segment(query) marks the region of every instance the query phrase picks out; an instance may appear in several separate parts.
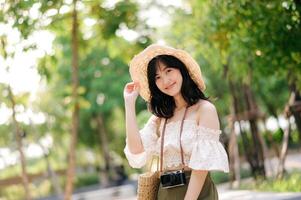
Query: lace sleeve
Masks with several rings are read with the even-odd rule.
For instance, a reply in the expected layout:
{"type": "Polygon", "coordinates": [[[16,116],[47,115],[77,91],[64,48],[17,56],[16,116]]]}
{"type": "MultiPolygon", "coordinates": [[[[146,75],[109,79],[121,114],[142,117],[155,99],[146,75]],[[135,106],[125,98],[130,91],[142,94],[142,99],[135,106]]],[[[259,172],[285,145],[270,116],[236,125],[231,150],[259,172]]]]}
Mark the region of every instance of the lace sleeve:
{"type": "Polygon", "coordinates": [[[142,152],[138,154],[134,154],[130,152],[128,147],[127,140],[126,141],[126,145],[124,149],[124,152],[128,160],[131,167],[136,168],[140,168],[144,166],[149,158],[156,152],[156,143],[158,138],[156,134],[157,125],[155,117],[151,117],[145,125],[144,128],[139,131],[144,149],[144,152],[142,152]]]}
{"type": "Polygon", "coordinates": [[[188,166],[193,169],[198,170],[206,170],[210,171],[213,170],[220,171],[229,172],[228,158],[225,150],[223,146],[219,141],[219,137],[221,133],[221,130],[212,129],[202,126],[198,126],[197,135],[196,139],[193,144],[190,160],[188,166]]]}

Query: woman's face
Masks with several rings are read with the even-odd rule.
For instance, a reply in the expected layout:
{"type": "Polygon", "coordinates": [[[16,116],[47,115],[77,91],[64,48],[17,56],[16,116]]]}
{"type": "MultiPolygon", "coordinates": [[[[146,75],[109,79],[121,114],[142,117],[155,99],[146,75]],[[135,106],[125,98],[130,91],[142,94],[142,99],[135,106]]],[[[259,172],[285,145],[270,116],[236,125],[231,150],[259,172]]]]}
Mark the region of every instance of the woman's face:
{"type": "Polygon", "coordinates": [[[179,69],[169,67],[164,64],[165,63],[160,62],[159,65],[159,67],[157,67],[155,79],[157,87],[159,88],[161,92],[165,93],[166,95],[173,96],[173,97],[181,93],[181,88],[183,79],[181,73],[179,69]]]}

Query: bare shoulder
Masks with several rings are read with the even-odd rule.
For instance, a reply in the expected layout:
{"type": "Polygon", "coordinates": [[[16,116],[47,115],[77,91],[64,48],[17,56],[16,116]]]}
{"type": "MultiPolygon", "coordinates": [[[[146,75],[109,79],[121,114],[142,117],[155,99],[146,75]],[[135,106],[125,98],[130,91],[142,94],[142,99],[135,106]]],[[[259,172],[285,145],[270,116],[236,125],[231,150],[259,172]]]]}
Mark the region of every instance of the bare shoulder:
{"type": "Polygon", "coordinates": [[[153,114],[150,116],[150,119],[155,121],[156,120],[159,118],[153,114]]]}
{"type": "Polygon", "coordinates": [[[220,129],[219,119],[218,118],[218,114],[215,105],[209,101],[205,100],[201,100],[198,102],[199,104],[198,114],[200,115],[198,123],[200,124],[198,125],[204,126],[208,128],[215,129],[220,129]]]}
{"type": "Polygon", "coordinates": [[[201,100],[203,99],[199,100],[198,104],[199,110],[203,111],[212,112],[216,112],[216,108],[214,104],[207,100],[201,100]]]}
{"type": "Polygon", "coordinates": [[[160,122],[160,118],[154,115],[151,115],[150,119],[149,120],[157,124],[161,123],[160,122]]]}
{"type": "Polygon", "coordinates": [[[158,117],[157,116],[152,114],[149,119],[152,121],[156,121],[160,118],[158,117]]]}

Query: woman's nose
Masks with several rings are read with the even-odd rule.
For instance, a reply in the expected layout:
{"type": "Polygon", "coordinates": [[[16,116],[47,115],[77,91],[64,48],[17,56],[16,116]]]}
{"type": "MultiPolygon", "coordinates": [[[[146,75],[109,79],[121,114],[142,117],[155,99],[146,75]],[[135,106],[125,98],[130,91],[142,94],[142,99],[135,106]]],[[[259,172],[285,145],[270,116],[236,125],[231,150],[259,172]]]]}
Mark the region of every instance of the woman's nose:
{"type": "Polygon", "coordinates": [[[164,77],[163,78],[163,82],[164,86],[168,86],[168,85],[170,81],[168,77],[166,76],[164,77]]]}

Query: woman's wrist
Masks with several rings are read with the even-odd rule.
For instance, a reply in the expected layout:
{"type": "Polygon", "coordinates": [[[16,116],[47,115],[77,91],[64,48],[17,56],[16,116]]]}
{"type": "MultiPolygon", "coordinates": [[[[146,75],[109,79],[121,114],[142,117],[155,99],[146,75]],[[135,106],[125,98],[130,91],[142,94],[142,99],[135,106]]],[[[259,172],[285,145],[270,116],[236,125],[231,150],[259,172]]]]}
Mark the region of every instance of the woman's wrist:
{"type": "Polygon", "coordinates": [[[135,110],[135,102],[129,101],[125,101],[125,106],[126,112],[128,110],[132,110],[130,111],[135,110]]]}

